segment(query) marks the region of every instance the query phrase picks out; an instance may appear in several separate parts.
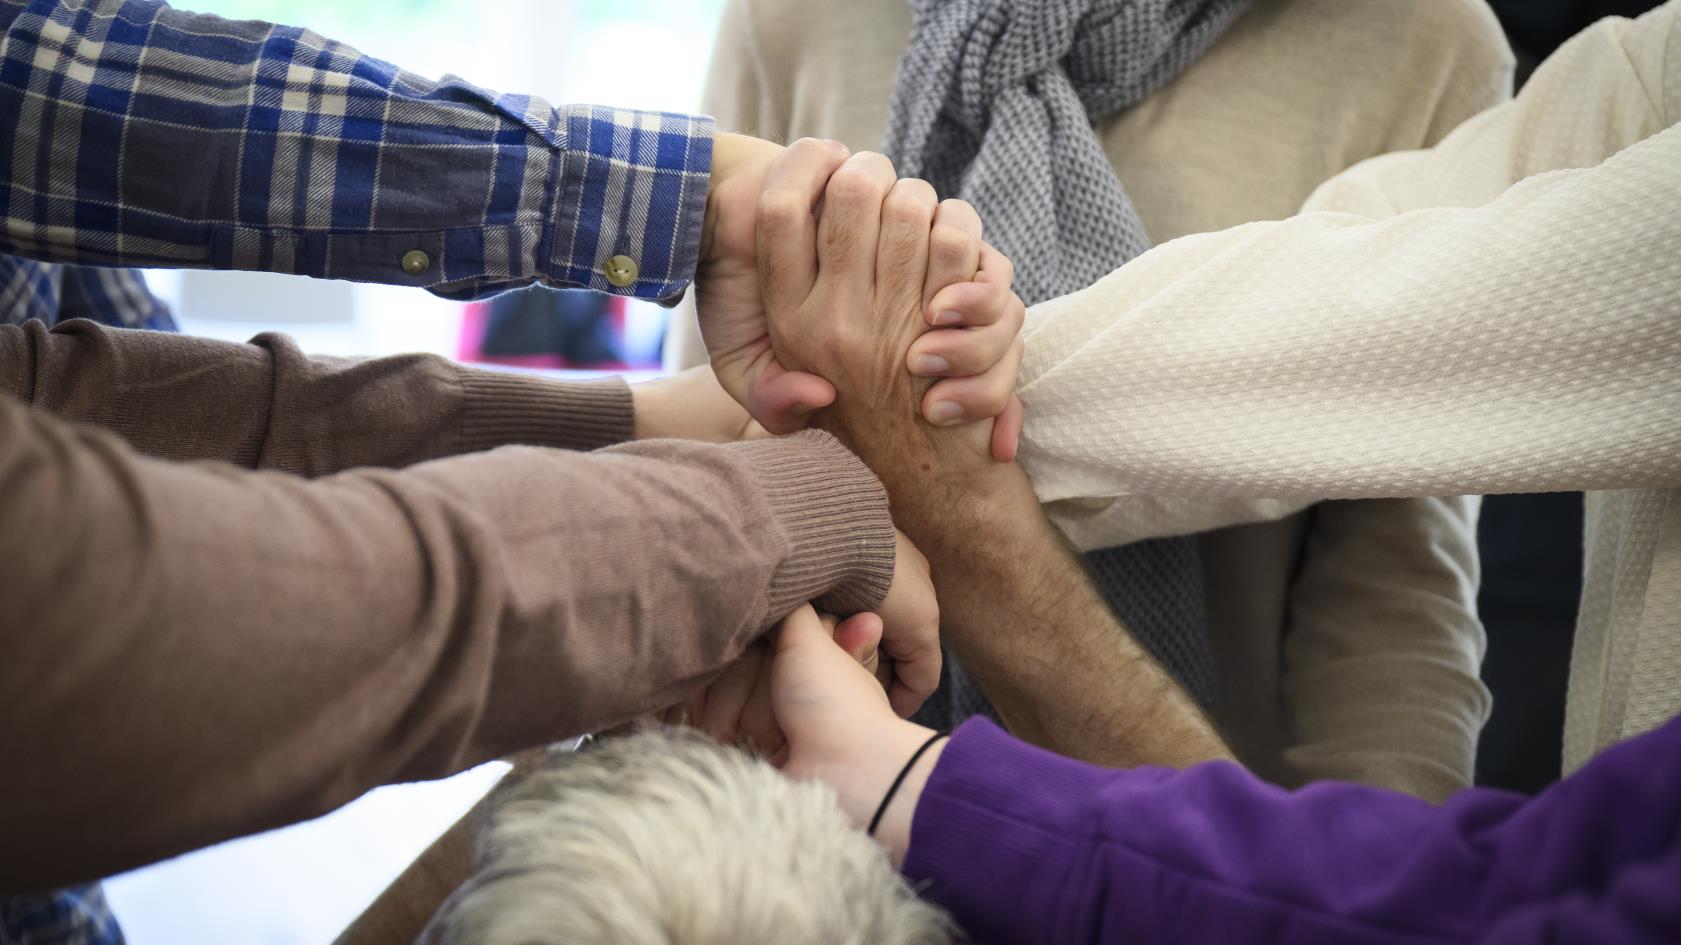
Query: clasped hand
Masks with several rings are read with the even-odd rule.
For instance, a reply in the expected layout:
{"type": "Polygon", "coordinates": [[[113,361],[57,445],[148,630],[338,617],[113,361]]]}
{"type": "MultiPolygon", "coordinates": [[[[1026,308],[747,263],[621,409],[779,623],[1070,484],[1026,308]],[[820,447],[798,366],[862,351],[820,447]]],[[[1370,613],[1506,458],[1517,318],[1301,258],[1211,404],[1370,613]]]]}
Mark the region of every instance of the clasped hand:
{"type": "Polygon", "coordinates": [[[800,429],[815,412],[832,404],[854,418],[882,410],[894,422],[920,415],[939,427],[991,421],[990,451],[1002,462],[1013,458],[1021,417],[1013,389],[1022,351],[1018,337],[1025,309],[1010,289],[1013,273],[1007,260],[982,242],[982,222],[967,202],[939,199],[925,181],[897,179],[889,160],[875,153],[852,154],[835,142],[804,138],[785,149],[754,139],[721,135],[695,290],[702,335],[720,383],[765,429],[778,434],[800,429]]]}
{"type": "MultiPolygon", "coordinates": [[[[886,471],[913,468],[936,444],[923,433],[935,427],[955,428],[958,435],[939,438],[942,451],[954,443],[970,464],[1013,460],[1022,414],[1013,390],[1023,349],[1019,337],[1025,309],[1010,288],[1013,273],[1007,260],[982,241],[982,223],[968,203],[939,199],[926,182],[897,179],[890,162],[878,153],[850,154],[836,143],[805,138],[784,150],[760,141],[721,137],[695,292],[702,330],[719,382],[769,431],[789,432],[811,422],[833,432],[896,488],[886,471]]],[[[891,708],[907,717],[931,694],[939,679],[938,610],[926,560],[901,533],[892,588],[881,609],[880,659],[875,642],[855,655],[888,686],[891,708]]],[[[689,704],[691,720],[719,738],[743,738],[774,754],[783,742],[769,699],[770,645],[761,642],[689,704]]]]}

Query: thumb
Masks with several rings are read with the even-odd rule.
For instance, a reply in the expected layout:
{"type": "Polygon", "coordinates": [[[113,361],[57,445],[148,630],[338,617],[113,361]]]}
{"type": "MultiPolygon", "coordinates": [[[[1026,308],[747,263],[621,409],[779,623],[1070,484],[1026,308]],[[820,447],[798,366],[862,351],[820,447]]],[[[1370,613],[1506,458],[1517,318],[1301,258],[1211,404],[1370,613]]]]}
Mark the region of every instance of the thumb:
{"type": "Polygon", "coordinates": [[[865,665],[879,647],[883,631],[883,623],[880,617],[872,613],[860,613],[846,620],[834,630],[834,642],[855,661],[865,665]]]}
{"type": "Polygon", "coordinates": [[[775,637],[774,652],[779,655],[799,647],[827,643],[830,639],[828,632],[813,608],[808,604],[799,607],[784,618],[775,637]]]}
{"type": "Polygon", "coordinates": [[[752,416],[769,432],[779,435],[794,432],[802,428],[810,414],[832,403],[837,395],[829,382],[813,374],[789,371],[772,359],[758,367],[751,380],[745,405],[752,416]]]}

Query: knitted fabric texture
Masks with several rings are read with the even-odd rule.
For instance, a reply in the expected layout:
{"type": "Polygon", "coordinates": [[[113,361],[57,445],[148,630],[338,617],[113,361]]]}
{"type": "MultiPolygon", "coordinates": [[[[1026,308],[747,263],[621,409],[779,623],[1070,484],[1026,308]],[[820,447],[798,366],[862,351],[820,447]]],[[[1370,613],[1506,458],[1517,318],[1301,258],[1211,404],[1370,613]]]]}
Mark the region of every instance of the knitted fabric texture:
{"type": "MultiPolygon", "coordinates": [[[[1191,64],[1247,6],[1248,0],[911,0],[914,28],[897,72],[884,147],[902,174],[926,178],[943,195],[968,199],[987,223],[987,238],[1016,265],[1015,289],[1029,305],[1085,288],[1150,247],[1144,226],[1095,135],[1093,123],[1146,97],[1191,64]]],[[[1087,565],[1110,607],[1134,635],[1206,707],[1215,695],[1200,563],[1194,538],[1178,537],[1089,553],[1087,565]]],[[[933,699],[922,717],[946,727],[989,708],[962,666],[952,665],[944,694],[933,699]]]]}

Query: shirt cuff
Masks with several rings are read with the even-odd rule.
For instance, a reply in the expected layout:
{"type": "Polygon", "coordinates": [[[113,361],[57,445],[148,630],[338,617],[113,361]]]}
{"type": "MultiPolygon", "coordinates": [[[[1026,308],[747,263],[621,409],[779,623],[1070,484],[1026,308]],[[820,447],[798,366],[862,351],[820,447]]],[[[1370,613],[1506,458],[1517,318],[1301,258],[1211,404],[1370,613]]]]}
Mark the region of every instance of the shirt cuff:
{"type": "Polygon", "coordinates": [[[548,277],[556,282],[587,287],[601,292],[657,300],[679,298],[694,277],[710,180],[715,125],[709,117],[572,105],[561,110],[563,165],[555,201],[553,238],[548,277]]]}
{"type": "Polygon", "coordinates": [[[517,374],[468,369],[462,374],[461,452],[473,452],[518,444],[587,451],[628,441],[633,433],[633,405],[630,387],[620,378],[586,382],[564,382],[517,374]]]}
{"type": "Polygon", "coordinates": [[[819,609],[842,616],[878,609],[885,599],[894,574],[896,539],[885,490],[866,465],[829,434],[808,430],[792,436],[730,445],[728,449],[749,453],[772,512],[783,529],[792,547],[770,586],[769,619],[778,620],[803,603],[813,602],[819,609]]]}

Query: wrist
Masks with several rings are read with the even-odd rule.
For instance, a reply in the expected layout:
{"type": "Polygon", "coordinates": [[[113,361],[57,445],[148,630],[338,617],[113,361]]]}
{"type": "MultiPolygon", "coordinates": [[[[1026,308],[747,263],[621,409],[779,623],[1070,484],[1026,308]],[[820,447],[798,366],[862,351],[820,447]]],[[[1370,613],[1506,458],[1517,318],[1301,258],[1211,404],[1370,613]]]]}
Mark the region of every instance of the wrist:
{"type": "MultiPolygon", "coordinates": [[[[699,258],[704,261],[712,257],[716,245],[721,202],[720,191],[732,178],[753,167],[760,176],[782,150],[781,146],[749,136],[726,132],[718,132],[713,140],[712,165],[701,237],[699,258]]],[[[756,182],[744,181],[753,185],[750,190],[755,196],[758,188],[756,182]]],[[[736,188],[739,197],[740,187],[736,188]]]]}
{"type": "Polygon", "coordinates": [[[819,762],[810,771],[810,775],[834,787],[840,808],[859,831],[866,829],[896,778],[905,770],[905,777],[883,811],[874,836],[897,864],[908,844],[910,822],[918,799],[945,741],[938,742],[922,754],[907,771],[907,762],[935,734],[933,730],[890,715],[878,726],[860,727],[855,745],[828,762],[819,762]]]}
{"type": "MultiPolygon", "coordinates": [[[[1031,485],[1017,465],[961,451],[963,444],[951,443],[949,448],[936,448],[925,454],[881,463],[866,455],[887,490],[895,519],[904,533],[930,558],[952,551],[967,553],[974,549],[977,536],[1018,535],[1038,528],[1048,528],[1031,485]]],[[[936,431],[932,433],[943,438],[962,431],[936,431]]]]}
{"type": "Polygon", "coordinates": [[[715,135],[713,143],[711,175],[709,181],[698,258],[703,261],[711,257],[716,238],[719,204],[717,197],[719,185],[727,180],[736,163],[738,146],[735,134],[719,132],[715,135]]]}
{"type": "Polygon", "coordinates": [[[668,399],[665,394],[665,385],[659,380],[630,385],[632,405],[632,438],[637,440],[666,437],[666,415],[668,408],[668,399]]]}
{"type": "Polygon", "coordinates": [[[878,803],[879,818],[872,836],[885,849],[895,869],[902,864],[908,850],[916,807],[949,739],[944,733],[937,735],[916,725],[920,740],[894,776],[897,787],[891,780],[878,803]]]}

